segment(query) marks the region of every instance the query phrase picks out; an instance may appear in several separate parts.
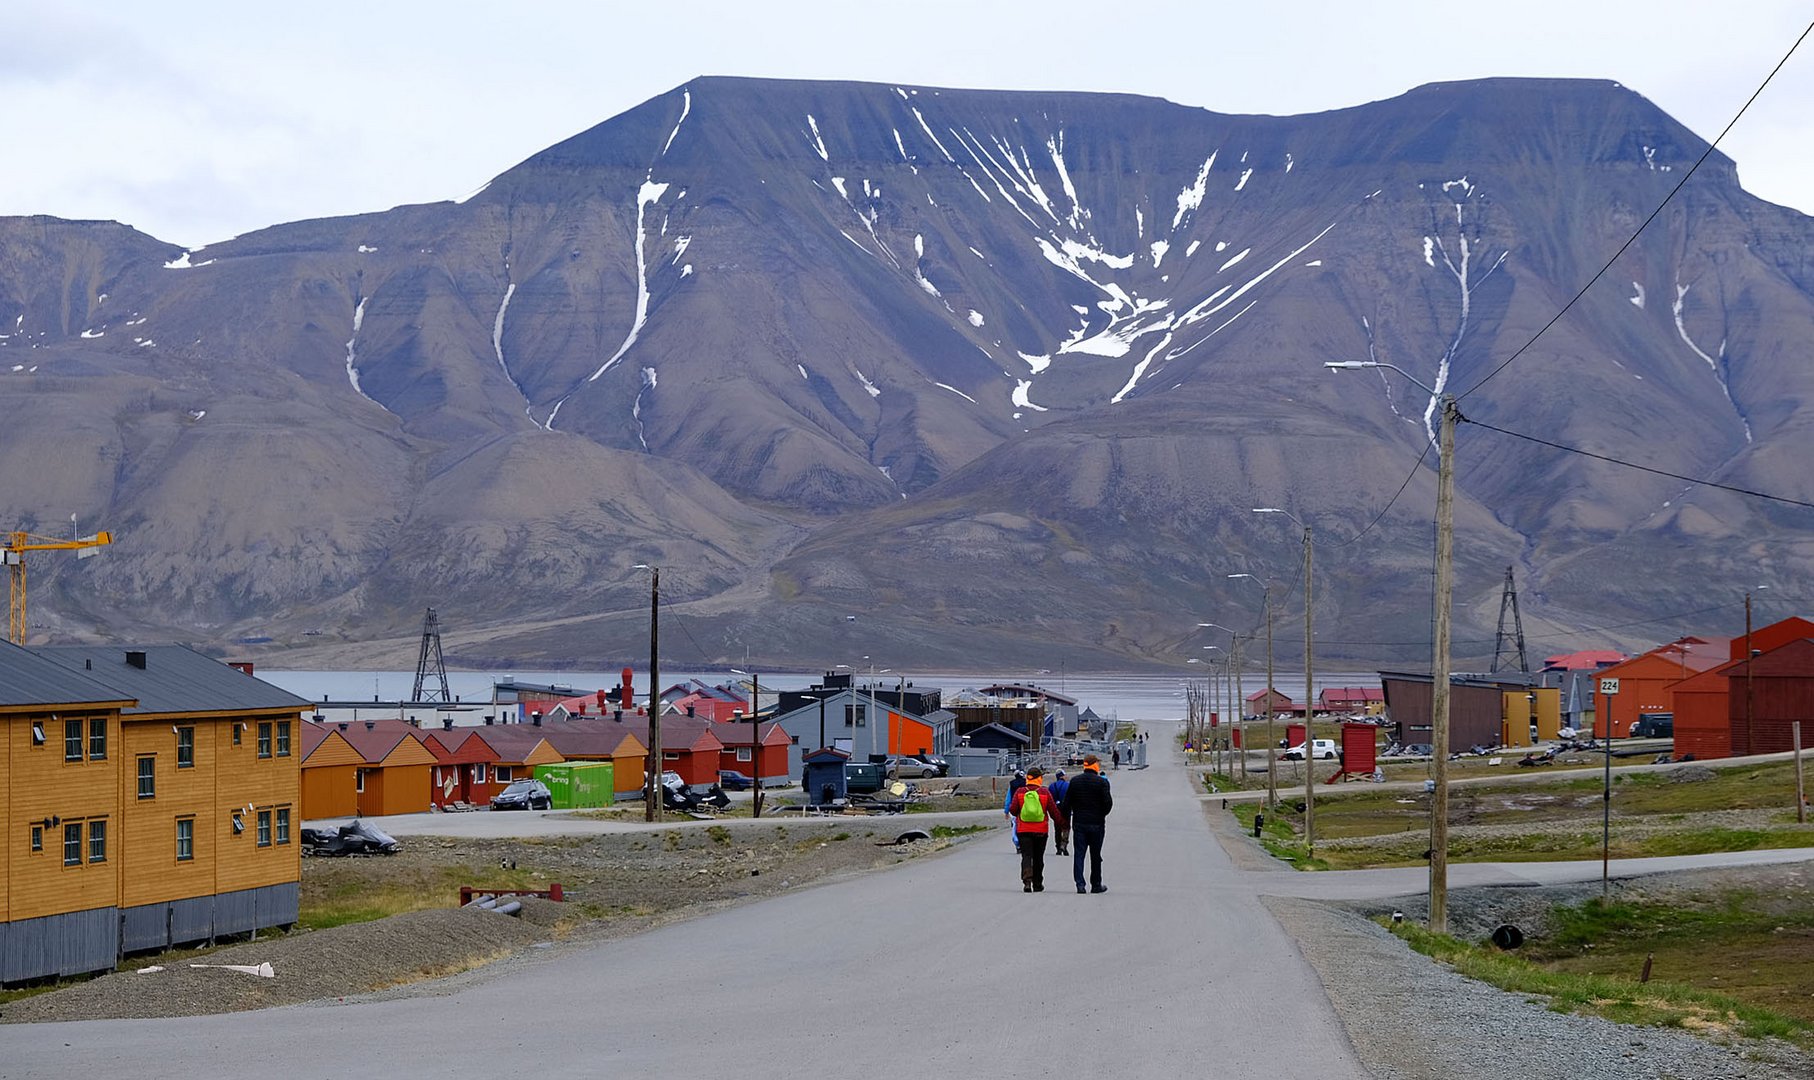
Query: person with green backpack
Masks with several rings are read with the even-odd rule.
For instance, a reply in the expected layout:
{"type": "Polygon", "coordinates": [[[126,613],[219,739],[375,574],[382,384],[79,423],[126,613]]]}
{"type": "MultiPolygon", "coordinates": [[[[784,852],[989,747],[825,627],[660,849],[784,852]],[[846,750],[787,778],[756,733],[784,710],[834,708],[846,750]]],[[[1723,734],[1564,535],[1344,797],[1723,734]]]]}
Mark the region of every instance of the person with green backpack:
{"type": "Polygon", "coordinates": [[[1043,874],[1046,843],[1057,808],[1051,794],[1043,785],[1043,769],[1034,767],[1027,770],[1027,781],[1013,802],[1012,813],[1021,862],[1021,878],[1024,892],[1044,892],[1043,874]]]}

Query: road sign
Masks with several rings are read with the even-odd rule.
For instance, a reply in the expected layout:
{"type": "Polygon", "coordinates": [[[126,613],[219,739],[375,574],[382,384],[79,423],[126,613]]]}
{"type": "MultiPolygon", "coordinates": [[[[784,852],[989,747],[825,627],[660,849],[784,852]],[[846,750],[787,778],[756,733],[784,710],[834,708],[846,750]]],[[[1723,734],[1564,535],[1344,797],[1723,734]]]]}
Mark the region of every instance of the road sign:
{"type": "Polygon", "coordinates": [[[1617,678],[1603,678],[1599,680],[1601,693],[1607,695],[1618,695],[1620,687],[1620,680],[1617,678]]]}

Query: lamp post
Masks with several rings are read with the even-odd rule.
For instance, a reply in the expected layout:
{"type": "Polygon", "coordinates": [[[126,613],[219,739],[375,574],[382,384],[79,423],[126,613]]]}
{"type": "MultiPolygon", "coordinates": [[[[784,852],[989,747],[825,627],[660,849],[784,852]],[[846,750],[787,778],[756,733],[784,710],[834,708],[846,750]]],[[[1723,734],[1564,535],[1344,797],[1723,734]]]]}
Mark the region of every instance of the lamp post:
{"type": "MultiPolygon", "coordinates": [[[[1231,635],[1231,644],[1226,656],[1226,674],[1224,699],[1225,705],[1224,712],[1233,714],[1229,724],[1229,757],[1233,759],[1232,733],[1241,716],[1242,704],[1239,694],[1239,671],[1241,663],[1240,634],[1232,628],[1218,623],[1208,622],[1197,624],[1201,628],[1222,629],[1231,635]]],[[[1229,771],[1231,776],[1234,771],[1231,766],[1229,771]]],[[[1244,767],[1241,771],[1244,776],[1244,767]]]]}
{"type": "MultiPolygon", "coordinates": [[[[1332,371],[1383,368],[1396,372],[1440,401],[1439,465],[1436,513],[1435,592],[1435,617],[1432,669],[1432,771],[1434,784],[1431,805],[1429,887],[1429,925],[1433,931],[1446,932],[1448,808],[1447,766],[1450,722],[1450,631],[1453,582],[1453,456],[1455,429],[1461,415],[1453,394],[1439,394],[1396,365],[1374,361],[1331,361],[1323,365],[1332,371]]],[[[1606,731],[1610,738],[1610,717],[1606,731]]]]}
{"type": "MultiPolygon", "coordinates": [[[[1219,680],[1215,672],[1215,658],[1205,658],[1205,662],[1211,664],[1208,680],[1209,697],[1208,702],[1212,715],[1220,710],[1219,699],[1219,680]]],[[[1193,744],[1196,750],[1198,761],[1202,760],[1202,744],[1204,731],[1210,727],[1207,717],[1201,719],[1193,744]]],[[[1218,645],[1203,646],[1203,651],[1221,651],[1218,645]]]]}
{"type": "Polygon", "coordinates": [[[660,732],[659,649],[659,567],[648,564],[637,564],[632,568],[651,570],[649,723],[650,744],[648,748],[649,762],[646,772],[644,797],[646,822],[658,822],[663,818],[662,793],[663,754],[660,732]]]}
{"type": "Polygon", "coordinates": [[[762,800],[759,725],[756,718],[759,711],[759,676],[741,669],[731,668],[733,673],[751,678],[752,688],[750,697],[748,719],[750,723],[751,766],[752,774],[752,817],[759,819],[762,806],[762,800]]]}
{"type": "Polygon", "coordinates": [[[1228,575],[1230,579],[1245,578],[1257,582],[1263,588],[1263,603],[1267,645],[1266,660],[1267,671],[1265,704],[1267,710],[1266,717],[1268,810],[1276,808],[1277,798],[1276,775],[1276,739],[1274,725],[1274,701],[1272,635],[1272,610],[1270,602],[1270,583],[1250,573],[1238,573],[1228,575]]]}
{"type": "Polygon", "coordinates": [[[1304,812],[1306,855],[1307,860],[1314,856],[1314,797],[1315,773],[1313,751],[1313,736],[1314,699],[1312,661],[1313,627],[1313,595],[1312,586],[1313,540],[1311,527],[1281,507],[1253,508],[1255,513],[1282,514],[1295,523],[1303,530],[1303,583],[1305,614],[1304,668],[1305,672],[1305,739],[1304,746],[1305,776],[1305,808],[1304,812]]]}

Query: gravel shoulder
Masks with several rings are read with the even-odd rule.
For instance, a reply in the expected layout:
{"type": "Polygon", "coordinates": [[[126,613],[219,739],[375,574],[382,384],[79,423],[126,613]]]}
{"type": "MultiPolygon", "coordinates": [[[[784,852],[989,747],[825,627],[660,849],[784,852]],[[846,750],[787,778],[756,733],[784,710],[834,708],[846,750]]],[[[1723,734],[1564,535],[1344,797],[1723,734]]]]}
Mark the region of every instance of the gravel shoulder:
{"type": "MultiPolygon", "coordinates": [[[[1271,897],[1264,901],[1318,973],[1360,1059],[1381,1080],[1448,1080],[1460,1076],[1484,1078],[1609,1078],[1613,1080],[1700,1080],[1714,1078],[1814,1077],[1814,1058],[1792,1045],[1741,1040],[1719,1041],[1672,1029],[1620,1025],[1600,1018],[1555,1013],[1541,999],[1501,990],[1466,977],[1410,949],[1371,918],[1398,909],[1410,920],[1428,915],[1423,895],[1390,900],[1338,903],[1271,897]]],[[[1479,940],[1501,923],[1512,922],[1529,933],[1541,933],[1549,908],[1599,895],[1598,883],[1541,888],[1457,889],[1450,897],[1451,930],[1460,938],[1479,940]]],[[[1676,888],[1779,887],[1796,868],[1760,867],[1647,876],[1619,881],[1618,889],[1656,897],[1676,888]]]]}

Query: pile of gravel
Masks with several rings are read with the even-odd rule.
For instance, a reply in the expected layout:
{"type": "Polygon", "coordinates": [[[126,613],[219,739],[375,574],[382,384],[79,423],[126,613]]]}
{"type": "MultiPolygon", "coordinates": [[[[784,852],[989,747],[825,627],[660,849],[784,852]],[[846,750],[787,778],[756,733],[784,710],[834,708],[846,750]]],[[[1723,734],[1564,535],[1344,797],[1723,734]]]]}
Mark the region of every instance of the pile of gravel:
{"type": "Polygon", "coordinates": [[[495,960],[553,935],[553,925],[562,918],[561,905],[526,897],[521,919],[471,908],[423,910],[378,921],[284,935],[217,950],[193,961],[213,965],[272,965],[276,977],[266,978],[229,970],[190,967],[191,961],[149,957],[143,964],[164,969],[144,974],[133,971],[113,973],[0,1007],[0,1022],[46,1022],[82,1018],[155,1018],[211,1014],[294,1004],[373,991],[411,979],[449,975],[495,960]]]}

